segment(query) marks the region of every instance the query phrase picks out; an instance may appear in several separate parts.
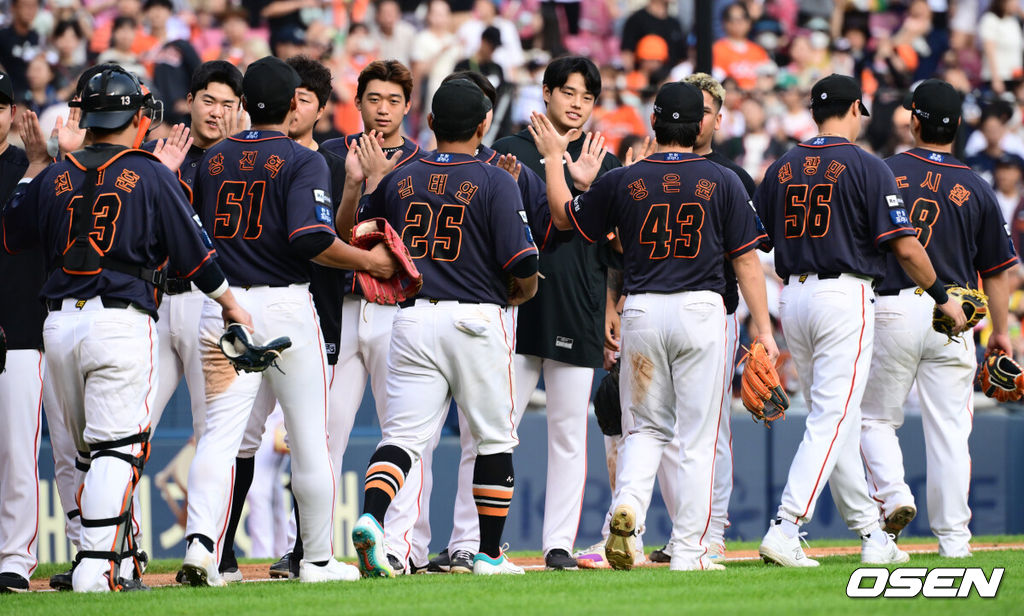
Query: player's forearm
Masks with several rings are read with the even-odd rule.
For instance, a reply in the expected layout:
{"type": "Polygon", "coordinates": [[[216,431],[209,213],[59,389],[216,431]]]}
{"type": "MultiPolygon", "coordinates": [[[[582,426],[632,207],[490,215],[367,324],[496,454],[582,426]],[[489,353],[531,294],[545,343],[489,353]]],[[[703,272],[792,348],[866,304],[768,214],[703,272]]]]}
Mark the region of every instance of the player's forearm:
{"type": "Polygon", "coordinates": [[[368,270],[372,265],[369,251],[356,248],[337,238],[329,247],[311,260],[320,265],[342,269],[348,269],[360,271],[368,270]]]}
{"type": "Polygon", "coordinates": [[[514,297],[510,299],[510,305],[519,305],[527,301],[535,296],[537,292],[539,283],[539,278],[536,273],[527,278],[520,278],[516,277],[515,280],[517,291],[514,297]]]}
{"type": "Polygon", "coordinates": [[[346,180],[341,201],[337,212],[335,224],[337,234],[342,240],[349,241],[351,238],[351,231],[355,223],[355,218],[362,189],[361,185],[356,183],[352,183],[346,180]]]}
{"type": "Polygon", "coordinates": [[[993,334],[1008,334],[1008,313],[1010,281],[1008,271],[1004,270],[994,276],[983,278],[983,289],[988,297],[988,315],[993,327],[993,334]]]}
{"type": "Polygon", "coordinates": [[[565,212],[565,205],[573,198],[565,179],[561,157],[546,157],[545,162],[545,177],[547,189],[548,203],[553,223],[557,229],[564,231],[572,229],[572,223],[565,212]]]}
{"type": "Polygon", "coordinates": [[[928,255],[916,236],[903,236],[889,241],[889,247],[903,269],[912,280],[916,284],[923,289],[927,290],[938,282],[936,273],[928,255]]]}
{"type": "Polygon", "coordinates": [[[772,335],[772,328],[770,314],[768,308],[765,279],[759,259],[754,251],[750,251],[732,260],[732,263],[739,287],[750,313],[759,338],[767,337],[772,335]]]}

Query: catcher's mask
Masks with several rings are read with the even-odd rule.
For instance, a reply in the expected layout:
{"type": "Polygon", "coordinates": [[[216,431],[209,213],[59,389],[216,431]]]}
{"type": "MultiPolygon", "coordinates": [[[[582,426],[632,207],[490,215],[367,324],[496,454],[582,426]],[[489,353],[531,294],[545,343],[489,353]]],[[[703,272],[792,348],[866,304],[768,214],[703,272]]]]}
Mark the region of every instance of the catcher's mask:
{"type": "Polygon", "coordinates": [[[143,137],[148,129],[159,124],[163,118],[163,103],[153,97],[152,93],[139,80],[135,75],[120,67],[113,67],[104,70],[87,81],[78,100],[70,102],[69,106],[82,108],[81,128],[117,129],[127,124],[140,108],[143,112],[143,120],[139,128],[139,135],[143,137]]]}

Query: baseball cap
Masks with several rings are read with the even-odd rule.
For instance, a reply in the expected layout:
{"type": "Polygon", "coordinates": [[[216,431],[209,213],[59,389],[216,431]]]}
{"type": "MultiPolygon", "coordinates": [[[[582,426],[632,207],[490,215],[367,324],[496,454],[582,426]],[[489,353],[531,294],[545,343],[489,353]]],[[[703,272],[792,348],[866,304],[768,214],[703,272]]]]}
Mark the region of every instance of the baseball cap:
{"type": "Polygon", "coordinates": [[[664,38],[655,34],[648,34],[641,38],[637,44],[635,55],[638,60],[650,60],[663,62],[669,59],[669,48],[667,43],[664,38]]]}
{"type": "Polygon", "coordinates": [[[292,67],[275,56],[266,56],[249,65],[243,77],[242,89],[247,108],[251,115],[254,111],[258,114],[272,113],[288,107],[296,89],[301,83],[300,77],[292,67]]]}
{"type": "Polygon", "coordinates": [[[811,108],[819,107],[832,102],[852,103],[854,101],[861,101],[859,106],[861,112],[865,117],[870,115],[862,100],[863,95],[860,87],[854,79],[848,76],[833,74],[823,78],[814,84],[811,91],[811,108]]]}
{"type": "Polygon", "coordinates": [[[905,109],[910,109],[919,121],[935,125],[956,125],[960,118],[962,102],[959,94],[949,83],[936,79],[929,79],[920,83],[905,99],[903,105],[905,109]]]}
{"type": "Polygon", "coordinates": [[[10,78],[7,73],[0,71],[0,103],[6,104],[10,104],[14,102],[13,86],[10,78]]]}
{"type": "Polygon", "coordinates": [[[433,127],[449,133],[460,133],[476,127],[482,122],[492,107],[490,101],[476,84],[464,79],[455,79],[441,84],[432,98],[431,110],[433,117],[433,127]]]}
{"type": "Polygon", "coordinates": [[[654,102],[653,112],[658,121],[668,123],[687,123],[700,121],[703,117],[703,110],[704,100],[700,89],[688,83],[680,82],[670,82],[665,84],[659,89],[654,102]]]}
{"type": "Polygon", "coordinates": [[[488,42],[496,48],[502,45],[501,33],[499,29],[493,26],[489,26],[482,31],[481,39],[488,42]]]}

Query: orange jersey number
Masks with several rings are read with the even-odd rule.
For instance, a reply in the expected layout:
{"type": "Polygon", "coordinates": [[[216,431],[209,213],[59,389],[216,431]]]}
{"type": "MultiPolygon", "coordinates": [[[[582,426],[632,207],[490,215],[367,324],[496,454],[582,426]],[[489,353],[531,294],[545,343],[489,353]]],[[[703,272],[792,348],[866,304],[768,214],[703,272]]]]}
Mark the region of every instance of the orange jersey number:
{"type": "Polygon", "coordinates": [[[650,259],[658,260],[673,256],[677,258],[694,258],[699,254],[701,242],[701,231],[706,215],[700,203],[684,203],[679,205],[676,211],[675,222],[679,227],[669,228],[670,204],[663,203],[651,205],[640,231],[639,243],[651,246],[650,259]]]}

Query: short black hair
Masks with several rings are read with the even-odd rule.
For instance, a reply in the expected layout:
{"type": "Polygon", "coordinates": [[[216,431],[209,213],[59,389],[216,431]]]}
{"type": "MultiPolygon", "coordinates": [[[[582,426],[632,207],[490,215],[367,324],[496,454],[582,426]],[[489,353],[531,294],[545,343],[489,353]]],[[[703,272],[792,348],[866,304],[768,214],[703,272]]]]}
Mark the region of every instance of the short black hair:
{"type": "Polygon", "coordinates": [[[113,36],[113,32],[123,27],[130,27],[133,29],[137,28],[138,24],[137,20],[133,17],[129,16],[117,16],[114,20],[111,29],[111,36],[113,36]]]}
{"type": "Polygon", "coordinates": [[[496,90],[491,82],[482,74],[476,71],[465,70],[454,72],[445,77],[442,81],[443,84],[453,80],[460,79],[467,80],[475,84],[487,97],[490,101],[493,109],[496,105],[497,101],[497,95],[496,90]]]}
{"type": "Polygon", "coordinates": [[[83,38],[83,33],[80,25],[75,20],[62,20],[56,24],[53,31],[51,40],[62,36],[69,30],[73,31],[79,39],[83,38]]]}
{"type": "Polygon", "coordinates": [[[951,144],[956,138],[959,123],[950,125],[938,125],[924,122],[920,122],[920,137],[923,142],[930,144],[942,145],[951,144]]]}
{"type": "Polygon", "coordinates": [[[147,11],[151,8],[158,6],[161,6],[166,8],[172,12],[174,11],[173,3],[169,0],[146,0],[144,4],[143,11],[147,11]]]}
{"type": "Polygon", "coordinates": [[[728,20],[731,11],[736,8],[740,9],[745,18],[750,19],[750,14],[748,8],[741,2],[735,2],[725,6],[722,10],[720,16],[721,21],[724,22],[728,20]]]}
{"type": "Polygon", "coordinates": [[[588,58],[581,56],[565,56],[554,60],[546,67],[543,77],[543,85],[552,91],[563,86],[572,73],[579,73],[583,78],[586,90],[596,98],[600,95],[602,86],[600,72],[596,65],[588,58]]]}
{"type": "Polygon", "coordinates": [[[94,136],[102,138],[119,133],[127,129],[133,121],[134,117],[133,115],[129,120],[119,127],[108,129],[106,128],[92,127],[86,130],[94,136]]]}
{"type": "Polygon", "coordinates": [[[667,122],[656,120],[653,126],[656,140],[658,144],[663,146],[676,145],[684,147],[693,147],[700,132],[700,121],[683,123],[667,122]]]}
{"type": "Polygon", "coordinates": [[[242,74],[239,69],[229,62],[221,60],[215,60],[203,63],[195,70],[191,78],[189,89],[189,93],[194,97],[202,90],[206,89],[210,83],[221,83],[228,86],[236,96],[242,97],[242,74]]]}
{"type": "Polygon", "coordinates": [[[467,142],[471,140],[475,134],[479,124],[470,128],[460,131],[442,130],[435,125],[432,129],[436,138],[436,142],[457,143],[467,142]]]}
{"type": "Polygon", "coordinates": [[[299,55],[288,59],[286,63],[292,67],[300,77],[301,82],[299,87],[312,91],[317,97],[319,109],[323,109],[330,98],[332,76],[330,70],[319,62],[305,55],[299,55]]]}
{"type": "Polygon", "coordinates": [[[854,101],[833,101],[812,107],[811,109],[814,122],[819,125],[832,118],[844,118],[850,110],[852,105],[857,103],[854,101]]]}

